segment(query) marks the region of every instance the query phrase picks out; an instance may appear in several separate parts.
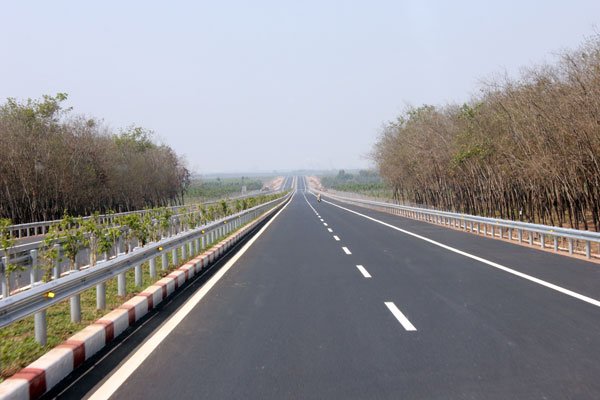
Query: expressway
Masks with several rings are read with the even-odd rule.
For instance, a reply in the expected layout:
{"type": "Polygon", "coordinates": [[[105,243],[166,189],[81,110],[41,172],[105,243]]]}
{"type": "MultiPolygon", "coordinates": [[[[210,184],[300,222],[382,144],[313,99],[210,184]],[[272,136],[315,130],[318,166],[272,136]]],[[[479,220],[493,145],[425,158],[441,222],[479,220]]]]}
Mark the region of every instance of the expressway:
{"type": "Polygon", "coordinates": [[[252,238],[221,262],[220,268],[187,287],[184,293],[157,310],[124,338],[91,360],[84,368],[48,394],[47,398],[141,399],[190,398],[225,399],[331,399],[335,398],[420,399],[600,398],[600,265],[536,250],[324,199],[320,204],[306,189],[305,179],[299,177],[284,184],[298,187],[292,201],[252,238]]]}

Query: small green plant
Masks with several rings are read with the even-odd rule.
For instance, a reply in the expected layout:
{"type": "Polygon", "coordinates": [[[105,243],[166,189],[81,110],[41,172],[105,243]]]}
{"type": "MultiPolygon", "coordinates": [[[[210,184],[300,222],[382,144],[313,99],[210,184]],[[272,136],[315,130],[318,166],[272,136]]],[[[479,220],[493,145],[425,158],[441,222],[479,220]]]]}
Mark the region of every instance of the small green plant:
{"type": "Polygon", "coordinates": [[[63,218],[58,224],[53,226],[44,241],[46,246],[50,248],[53,248],[55,244],[61,244],[62,251],[69,261],[70,271],[76,268],[76,257],[79,251],[90,245],[89,237],[86,237],[84,223],[83,219],[81,217],[75,218],[67,214],[64,214],[63,218]]]}
{"type": "MultiPolygon", "coordinates": [[[[10,250],[14,247],[15,241],[11,234],[9,228],[12,224],[10,219],[1,218],[0,221],[0,250],[2,250],[4,257],[5,263],[4,267],[5,275],[4,277],[6,286],[9,294],[11,292],[10,281],[10,276],[16,272],[24,271],[24,267],[10,262],[10,250]]],[[[18,275],[15,280],[17,288],[18,286],[18,275]]]]}

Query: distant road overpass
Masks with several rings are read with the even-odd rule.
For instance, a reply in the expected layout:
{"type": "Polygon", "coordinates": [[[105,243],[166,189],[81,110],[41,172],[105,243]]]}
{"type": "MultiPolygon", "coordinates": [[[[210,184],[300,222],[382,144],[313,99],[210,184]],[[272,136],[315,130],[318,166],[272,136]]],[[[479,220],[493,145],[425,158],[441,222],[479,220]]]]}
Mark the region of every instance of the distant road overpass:
{"type": "Polygon", "coordinates": [[[136,329],[101,353],[52,392],[49,397],[69,398],[158,399],[173,398],[246,399],[318,398],[327,399],[467,399],[600,398],[600,265],[516,245],[325,199],[320,203],[307,191],[304,178],[286,180],[284,189],[296,185],[298,190],[289,204],[255,235],[222,261],[219,270],[197,280],[182,294],[150,314],[136,329]]]}

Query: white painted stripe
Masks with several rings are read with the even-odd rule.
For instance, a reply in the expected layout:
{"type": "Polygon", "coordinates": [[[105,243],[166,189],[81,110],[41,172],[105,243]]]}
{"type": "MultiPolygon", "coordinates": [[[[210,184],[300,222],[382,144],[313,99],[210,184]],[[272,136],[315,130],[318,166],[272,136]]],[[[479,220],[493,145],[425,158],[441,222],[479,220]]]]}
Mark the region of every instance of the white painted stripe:
{"type": "Polygon", "coordinates": [[[349,255],[352,254],[348,248],[346,247],[342,247],[343,251],[347,254],[349,255]]]}
{"type": "Polygon", "coordinates": [[[117,390],[128,378],[146,359],[192,310],[206,295],[212,288],[242,256],[265,231],[270,225],[292,201],[295,194],[294,192],[292,199],[267,222],[255,236],[254,236],[220,269],[168,320],[144,343],[140,346],[138,350],[113,373],[88,399],[92,400],[107,399],[111,397],[117,390]]]}
{"type": "Polygon", "coordinates": [[[372,277],[366,269],[361,265],[357,265],[358,270],[360,271],[365,278],[370,278],[372,277]]]}
{"type": "Polygon", "coordinates": [[[336,241],[340,241],[340,238],[338,236],[334,235],[333,237],[336,241]]]}
{"type": "Polygon", "coordinates": [[[327,228],[330,233],[331,233],[334,231],[330,228],[327,228]]]}
{"type": "Polygon", "coordinates": [[[320,220],[322,223],[324,221],[321,217],[320,220]]]}
{"type": "Polygon", "coordinates": [[[384,302],[387,307],[401,324],[407,332],[408,331],[415,331],[417,330],[414,326],[406,317],[397,307],[393,302],[384,302]]]}
{"type": "Polygon", "coordinates": [[[328,226],[328,224],[327,223],[323,223],[324,226],[328,226]]]}
{"type": "Polygon", "coordinates": [[[360,216],[388,227],[411,236],[453,252],[475,260],[490,266],[535,283],[598,307],[600,307],[600,301],[559,286],[543,280],[507,267],[475,255],[463,251],[444,244],[420,235],[411,232],[374,218],[330,202],[326,200],[321,200],[334,206],[360,216]]]}

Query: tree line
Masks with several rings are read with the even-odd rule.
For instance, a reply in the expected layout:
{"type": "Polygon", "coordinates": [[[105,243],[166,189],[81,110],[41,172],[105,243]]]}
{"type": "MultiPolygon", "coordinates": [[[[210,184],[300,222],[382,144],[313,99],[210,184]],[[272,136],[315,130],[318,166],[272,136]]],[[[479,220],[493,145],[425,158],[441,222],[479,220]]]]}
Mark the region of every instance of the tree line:
{"type": "Polygon", "coordinates": [[[71,109],[61,107],[68,95],[60,93],[55,96],[44,96],[39,100],[29,100],[22,102],[9,98],[0,108],[0,217],[8,218],[14,223],[58,219],[66,213],[73,215],[89,215],[96,211],[105,212],[112,210],[119,212],[145,208],[180,204],[183,200],[183,194],[189,182],[189,173],[180,157],[167,145],[154,143],[151,132],[139,127],[131,127],[115,133],[98,120],[71,115],[71,109]]]}
{"type": "Polygon", "coordinates": [[[385,124],[372,154],[381,175],[392,188],[396,199],[448,210],[495,217],[538,222],[547,224],[599,230],[600,213],[600,36],[588,40],[577,49],[563,52],[555,62],[527,69],[516,78],[497,79],[482,85],[481,93],[466,104],[449,104],[437,107],[428,105],[409,108],[393,122],[385,124]]]}
{"type": "Polygon", "coordinates": [[[360,170],[355,174],[349,173],[342,169],[338,171],[338,175],[327,175],[320,178],[321,183],[324,187],[342,191],[360,193],[364,193],[372,195],[386,194],[389,190],[379,175],[374,171],[364,170],[360,170]]]}

